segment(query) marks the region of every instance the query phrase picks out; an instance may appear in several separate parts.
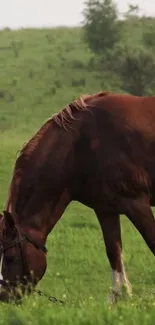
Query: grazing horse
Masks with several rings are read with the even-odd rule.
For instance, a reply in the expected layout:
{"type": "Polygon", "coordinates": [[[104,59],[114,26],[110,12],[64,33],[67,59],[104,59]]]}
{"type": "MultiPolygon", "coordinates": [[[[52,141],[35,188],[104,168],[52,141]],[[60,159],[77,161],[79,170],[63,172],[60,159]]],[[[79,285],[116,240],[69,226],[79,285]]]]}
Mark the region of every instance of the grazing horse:
{"type": "Polygon", "coordinates": [[[22,149],[15,164],[6,205],[0,220],[0,242],[1,246],[0,281],[1,288],[0,295],[0,300],[7,300],[11,289],[15,297],[17,295],[16,288],[19,283],[22,287],[23,294],[29,281],[33,288],[43,276],[46,269],[46,250],[45,246],[48,235],[59,220],[68,204],[74,200],[80,202],[94,210],[102,230],[107,254],[112,270],[112,294],[114,299],[121,293],[124,286],[129,294],[131,294],[131,286],[127,278],[122,257],[122,247],[119,214],[125,214],[141,234],[151,251],[155,255],[155,220],[150,206],[155,204],[155,97],[139,97],[128,95],[100,92],[93,95],[85,95],[74,101],[49,119],[22,149]]]}

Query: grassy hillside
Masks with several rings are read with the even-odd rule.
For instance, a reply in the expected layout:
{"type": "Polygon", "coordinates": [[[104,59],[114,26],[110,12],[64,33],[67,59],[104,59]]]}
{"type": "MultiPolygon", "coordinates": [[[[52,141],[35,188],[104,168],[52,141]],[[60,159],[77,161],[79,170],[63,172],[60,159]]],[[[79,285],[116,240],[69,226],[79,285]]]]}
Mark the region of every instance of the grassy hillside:
{"type": "MultiPolygon", "coordinates": [[[[45,298],[34,295],[24,301],[22,306],[0,304],[0,325],[38,325],[43,324],[74,325],[98,325],[102,324],[129,325],[133,324],[140,325],[154,325],[155,306],[154,297],[154,260],[153,256],[139,235],[130,223],[122,217],[123,230],[124,258],[129,278],[133,285],[134,298],[130,301],[120,302],[117,306],[111,307],[107,304],[108,296],[111,284],[111,274],[103,243],[101,231],[93,211],[79,204],[75,203],[69,206],[62,219],[55,228],[48,239],[47,247],[49,251],[47,258],[48,262],[47,272],[38,287],[50,295],[54,295],[66,302],[64,306],[54,305],[45,298]]],[[[83,93],[104,90],[118,90],[118,82],[104,71],[98,72],[92,70],[91,62],[92,54],[82,40],[82,32],[79,28],[71,29],[40,30],[22,30],[14,32],[7,30],[0,32],[0,187],[1,191],[0,200],[0,210],[2,210],[6,199],[8,186],[13,165],[17,156],[17,152],[23,144],[45,120],[73,99],[83,93]]]]}
{"type": "Polygon", "coordinates": [[[30,30],[10,31],[6,30],[0,32],[0,126],[1,131],[17,129],[23,132],[30,133],[45,119],[49,117],[53,113],[60,109],[74,98],[85,92],[94,92],[101,89],[114,88],[115,80],[108,79],[104,72],[99,73],[93,72],[89,62],[92,55],[86,44],[82,40],[82,30],[77,28],[72,29],[66,28],[61,29],[43,30],[30,30]]]}

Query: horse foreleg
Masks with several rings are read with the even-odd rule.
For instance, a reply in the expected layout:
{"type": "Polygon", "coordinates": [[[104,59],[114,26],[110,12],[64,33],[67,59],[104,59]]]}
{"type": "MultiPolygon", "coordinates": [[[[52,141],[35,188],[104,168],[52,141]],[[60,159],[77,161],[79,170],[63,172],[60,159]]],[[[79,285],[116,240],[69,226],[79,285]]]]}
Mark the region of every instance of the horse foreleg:
{"type": "Polygon", "coordinates": [[[130,297],[132,293],[132,289],[127,277],[124,266],[123,262],[122,253],[122,244],[121,237],[120,220],[119,215],[106,215],[106,216],[100,212],[96,211],[97,216],[102,230],[108,258],[111,266],[112,272],[112,292],[111,299],[114,303],[116,301],[118,297],[123,297],[124,293],[127,293],[130,297]]]}

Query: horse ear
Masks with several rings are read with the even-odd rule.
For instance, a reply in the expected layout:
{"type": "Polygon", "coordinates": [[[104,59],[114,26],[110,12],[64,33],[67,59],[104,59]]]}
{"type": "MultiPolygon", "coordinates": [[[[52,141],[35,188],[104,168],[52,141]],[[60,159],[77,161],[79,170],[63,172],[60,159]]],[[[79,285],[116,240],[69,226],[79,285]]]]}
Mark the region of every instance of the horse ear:
{"type": "Polygon", "coordinates": [[[4,218],[5,222],[8,227],[13,228],[14,226],[14,221],[11,213],[7,211],[3,211],[4,218]]]}

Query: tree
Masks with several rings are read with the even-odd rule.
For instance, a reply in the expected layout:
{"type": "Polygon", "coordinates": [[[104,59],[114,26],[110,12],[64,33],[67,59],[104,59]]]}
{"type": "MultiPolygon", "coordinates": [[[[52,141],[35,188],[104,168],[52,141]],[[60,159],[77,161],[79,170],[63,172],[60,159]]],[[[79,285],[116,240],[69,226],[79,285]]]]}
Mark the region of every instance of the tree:
{"type": "Polygon", "coordinates": [[[124,18],[127,19],[131,17],[131,18],[133,17],[137,19],[138,19],[138,15],[140,11],[140,9],[138,5],[134,5],[130,4],[128,6],[128,11],[125,13],[124,18]]]}
{"type": "MultiPolygon", "coordinates": [[[[149,50],[142,47],[134,47],[125,46],[118,48],[113,54],[113,58],[118,58],[114,63],[114,69],[120,76],[122,80],[123,84],[123,89],[134,95],[141,96],[148,95],[152,95],[155,90],[155,80],[154,76],[155,68],[155,60],[154,53],[149,50]]],[[[111,65],[112,67],[112,60],[111,65]]]]}
{"type": "Polygon", "coordinates": [[[88,0],[85,4],[85,8],[83,13],[84,15],[84,33],[85,39],[88,43],[88,44],[92,51],[98,54],[103,53],[107,49],[112,49],[117,41],[120,39],[120,28],[117,13],[117,9],[115,5],[112,0],[88,0]]]}
{"type": "Polygon", "coordinates": [[[151,49],[155,50],[155,19],[152,17],[144,17],[143,20],[143,42],[146,47],[151,49]]]}

